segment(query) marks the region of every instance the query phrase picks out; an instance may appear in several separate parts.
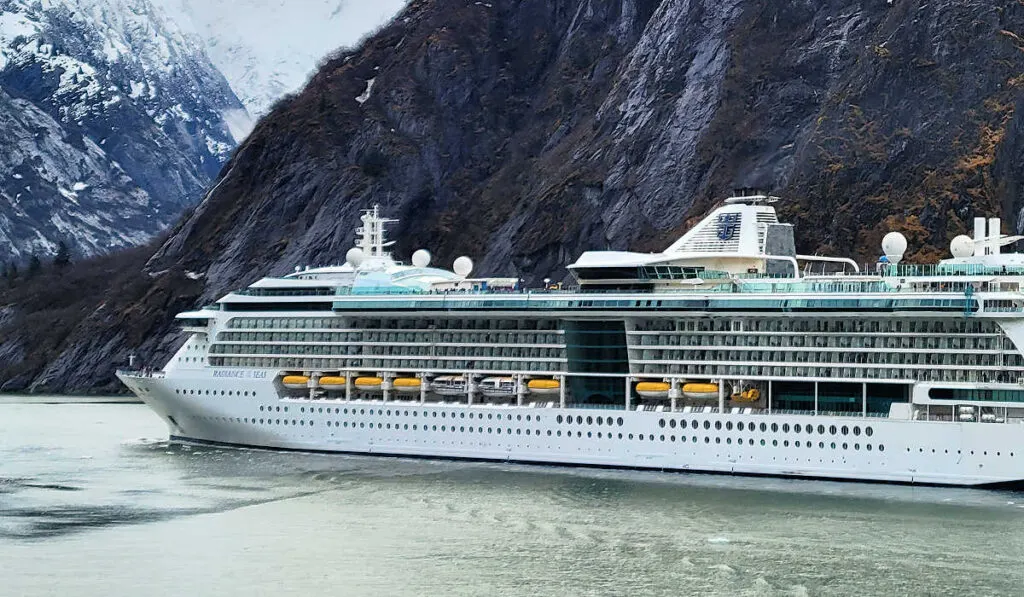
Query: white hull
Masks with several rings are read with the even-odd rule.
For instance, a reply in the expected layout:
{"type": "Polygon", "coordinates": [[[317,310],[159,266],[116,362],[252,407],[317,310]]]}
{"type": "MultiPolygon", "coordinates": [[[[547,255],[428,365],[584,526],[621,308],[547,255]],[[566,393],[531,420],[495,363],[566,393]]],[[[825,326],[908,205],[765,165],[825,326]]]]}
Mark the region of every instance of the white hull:
{"type": "Polygon", "coordinates": [[[122,380],[167,423],[173,438],[263,448],[576,465],[970,486],[1021,482],[1024,478],[1024,425],[916,421],[881,418],[664,412],[425,403],[409,401],[280,400],[267,379],[217,379],[209,372],[196,372],[194,377],[158,378],[122,376],[122,380]],[[217,395],[191,395],[190,389],[217,395]]]}

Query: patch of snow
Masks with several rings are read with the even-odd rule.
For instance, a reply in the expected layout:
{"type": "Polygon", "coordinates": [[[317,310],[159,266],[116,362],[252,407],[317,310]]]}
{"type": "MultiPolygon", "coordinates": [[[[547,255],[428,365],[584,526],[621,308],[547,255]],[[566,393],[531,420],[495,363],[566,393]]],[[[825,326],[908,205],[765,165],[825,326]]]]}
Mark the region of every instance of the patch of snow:
{"type": "Polygon", "coordinates": [[[23,175],[19,174],[13,174],[13,178],[17,180],[21,180],[24,178],[23,175]]]}
{"type": "Polygon", "coordinates": [[[129,97],[132,99],[137,99],[142,96],[145,91],[147,86],[145,82],[138,82],[134,80],[130,82],[130,90],[129,97]]]}
{"type": "Polygon", "coordinates": [[[253,129],[255,124],[254,120],[247,110],[241,109],[235,110],[228,110],[222,113],[222,117],[236,143],[240,143],[250,134],[253,129]]]}
{"type": "Polygon", "coordinates": [[[372,78],[367,81],[367,86],[365,91],[359,96],[354,99],[359,103],[363,104],[370,99],[372,91],[376,78],[372,78]]]}
{"type": "Polygon", "coordinates": [[[67,189],[58,186],[57,191],[64,197],[76,205],[80,205],[79,204],[76,193],[67,189]]]}
{"type": "Polygon", "coordinates": [[[192,280],[199,280],[206,276],[202,273],[198,273],[190,271],[186,271],[185,274],[186,277],[192,280]]]}
{"type": "Polygon", "coordinates": [[[83,182],[75,182],[72,187],[73,192],[80,192],[85,190],[89,188],[89,185],[83,182]]]}

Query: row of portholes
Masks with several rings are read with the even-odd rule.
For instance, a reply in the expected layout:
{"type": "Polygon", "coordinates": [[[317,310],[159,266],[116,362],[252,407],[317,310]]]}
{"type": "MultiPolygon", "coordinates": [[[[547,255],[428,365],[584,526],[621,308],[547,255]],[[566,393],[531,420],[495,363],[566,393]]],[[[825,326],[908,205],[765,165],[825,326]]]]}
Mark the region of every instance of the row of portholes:
{"type": "MultiPolygon", "coordinates": [[[[426,431],[484,433],[484,427],[461,426],[457,428],[453,425],[429,426],[423,425],[421,430],[426,431]]],[[[397,430],[410,430],[410,425],[406,423],[400,427],[400,424],[382,423],[373,423],[359,422],[358,428],[397,430]]],[[[345,421],[339,422],[327,421],[327,427],[356,428],[357,423],[345,421]]],[[[530,435],[541,436],[541,429],[528,429],[516,428],[515,435],[530,435]]],[[[486,427],[486,433],[502,434],[502,427],[486,427]]],[[[411,424],[411,430],[417,432],[420,428],[419,424],[411,424]]],[[[508,435],[513,435],[513,428],[505,428],[508,435]]],[[[548,436],[553,435],[549,429],[548,436]]]]}
{"type": "Polygon", "coordinates": [[[235,396],[235,395],[244,397],[255,396],[255,392],[241,391],[236,392],[232,390],[220,390],[219,395],[217,390],[176,389],[175,389],[175,393],[185,395],[228,396],[235,396]]]}
{"type": "MultiPolygon", "coordinates": [[[[734,441],[731,437],[725,439],[725,445],[744,445],[755,446],[755,438],[738,438],[734,441]]],[[[666,435],[661,435],[657,437],[653,434],[639,434],[638,439],[652,441],[658,439],[662,442],[666,441],[666,435]]],[[[850,444],[846,442],[839,444],[831,442],[827,445],[831,449],[840,449],[847,450],[851,448],[850,444]]],[[[796,439],[791,445],[797,448],[803,447],[814,448],[813,442],[809,441],[802,442],[796,439]]],[[[784,439],[781,443],[782,447],[790,447],[792,442],[784,439]]],[[[770,444],[774,447],[778,447],[780,443],[779,439],[773,439],[770,444]]],[[[852,448],[858,451],[863,447],[860,443],[853,443],[852,448]]],[[[863,446],[867,451],[871,451],[875,448],[871,443],[863,446]]],[[[699,438],[691,435],[690,442],[699,444],[699,438]]],[[[714,444],[723,444],[721,437],[714,437],[714,444]]],[[[703,438],[705,444],[711,444],[712,438],[708,436],[703,438]]],[[[761,438],[759,446],[768,446],[767,440],[761,438]]],[[[826,449],[826,442],[818,442],[818,448],[826,449]]],[[[676,435],[669,435],[668,439],[671,443],[676,441],[676,435]]],[[[885,452],[885,446],[880,444],[877,449],[881,452],[885,452]]],[[[679,441],[685,443],[687,440],[687,436],[680,436],[679,441]]],[[[628,433],[628,439],[632,440],[635,436],[628,433]]]]}
{"type": "MultiPolygon", "coordinates": [[[[308,413],[313,414],[350,414],[350,409],[352,415],[389,416],[406,417],[410,416],[419,417],[419,411],[372,409],[365,409],[330,407],[308,407],[308,413]]],[[[438,418],[485,419],[484,413],[476,413],[470,412],[467,417],[466,412],[459,412],[457,417],[455,412],[440,411],[440,415],[436,410],[430,412],[430,417],[425,410],[422,418],[438,418]]],[[[510,421],[514,420],[540,423],[542,418],[538,415],[519,415],[506,414],[504,419],[510,421]]],[[[486,420],[503,420],[502,413],[486,413],[486,420]]],[[[300,412],[307,413],[307,407],[300,407],[300,412]]],[[[265,408],[261,406],[261,411],[265,408]]]]}
{"type": "Polygon", "coordinates": [[[580,416],[566,416],[559,415],[555,418],[558,424],[562,424],[563,420],[567,424],[584,424],[584,419],[587,425],[592,425],[596,422],[597,425],[606,425],[611,426],[616,425],[621,426],[625,423],[623,417],[618,417],[617,420],[612,417],[607,417],[597,416],[596,419],[591,416],[584,417],[580,416]]]}
{"type": "MultiPolygon", "coordinates": [[[[815,429],[813,424],[802,425],[797,423],[791,427],[789,423],[782,424],[774,423],[769,424],[762,422],[757,426],[754,422],[746,423],[740,421],[735,424],[735,430],[740,431],[748,430],[766,432],[770,429],[775,434],[781,429],[784,434],[788,432],[813,434],[815,429]]],[[[852,429],[846,425],[841,426],[831,425],[826,429],[825,425],[817,425],[817,434],[822,435],[827,434],[834,435],[840,434],[845,436],[851,433],[856,437],[861,435],[862,431],[861,426],[853,426],[852,429]]],[[[659,427],[664,427],[685,429],[687,425],[687,420],[665,419],[659,419],[659,427]]],[[[724,424],[720,421],[715,421],[714,426],[715,430],[733,431],[734,427],[733,422],[728,421],[724,424]]],[[[864,428],[863,433],[869,437],[873,436],[873,428],[869,426],[864,428]]],[[[703,423],[703,428],[708,431],[712,426],[710,421],[706,420],[703,423]]],[[[690,422],[693,429],[699,429],[699,422],[694,420],[690,422]]]]}
{"type": "MultiPolygon", "coordinates": [[[[259,424],[269,424],[300,426],[314,426],[315,421],[305,421],[301,419],[293,419],[289,421],[288,419],[261,419],[258,419],[259,424]]],[[[249,422],[256,424],[258,420],[254,418],[252,419],[246,419],[245,422],[249,422]]]]}
{"type": "MultiPolygon", "coordinates": [[[[263,412],[266,410],[266,412],[282,412],[282,407],[280,406],[273,407],[269,406],[265,407],[260,405],[260,411],[263,412]]],[[[283,407],[283,412],[288,413],[288,406],[283,407]]]]}
{"type": "MultiPolygon", "coordinates": [[[[924,453],[926,449],[922,448],[918,448],[919,453],[924,453]]],[[[937,450],[933,447],[931,450],[931,454],[936,454],[937,450]]],[[[973,450],[969,450],[969,455],[974,455],[977,453],[973,450]]],[[[1001,451],[996,451],[995,454],[997,457],[1002,455],[1001,451]]],[[[947,449],[942,450],[945,454],[949,454],[951,452],[947,449]]],[[[1010,457],[1015,457],[1015,452],[1009,452],[1010,457]]],[[[956,450],[956,454],[960,455],[962,454],[962,450],[956,450]]],[[[983,451],[982,455],[986,456],[990,453],[987,451],[983,451]]],[[[908,453],[911,452],[911,448],[908,447],[906,450],[908,453]]]]}

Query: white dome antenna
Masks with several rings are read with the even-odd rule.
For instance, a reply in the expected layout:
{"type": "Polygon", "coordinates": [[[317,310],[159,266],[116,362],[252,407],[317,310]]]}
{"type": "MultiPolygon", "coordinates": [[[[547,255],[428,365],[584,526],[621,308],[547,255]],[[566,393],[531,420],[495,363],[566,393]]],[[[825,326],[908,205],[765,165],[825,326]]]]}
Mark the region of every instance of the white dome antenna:
{"type": "Polygon", "coordinates": [[[906,237],[902,234],[898,232],[890,232],[883,238],[882,245],[883,252],[891,264],[897,264],[902,260],[906,251],[908,244],[906,237]]]}
{"type": "Polygon", "coordinates": [[[464,278],[468,277],[472,272],[474,265],[472,260],[466,256],[461,256],[454,261],[453,268],[454,273],[464,278]]]}
{"type": "Polygon", "coordinates": [[[420,268],[425,268],[429,266],[431,261],[431,256],[430,252],[424,249],[421,249],[414,252],[412,256],[412,262],[415,267],[420,268]]]}
{"type": "Polygon", "coordinates": [[[346,253],[346,262],[354,268],[358,268],[365,260],[365,254],[363,250],[357,247],[353,247],[346,253]]]}
{"type": "Polygon", "coordinates": [[[975,254],[975,242],[970,236],[964,235],[959,235],[953,239],[950,245],[950,251],[953,257],[960,259],[970,257],[975,254]]]}

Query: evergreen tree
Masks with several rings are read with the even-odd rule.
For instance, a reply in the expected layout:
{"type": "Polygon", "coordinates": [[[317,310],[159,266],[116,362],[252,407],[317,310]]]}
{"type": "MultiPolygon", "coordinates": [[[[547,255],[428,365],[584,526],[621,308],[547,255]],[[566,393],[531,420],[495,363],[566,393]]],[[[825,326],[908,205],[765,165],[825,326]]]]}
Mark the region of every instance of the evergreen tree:
{"type": "Polygon", "coordinates": [[[70,251],[66,243],[62,239],[59,243],[57,252],[54,258],[54,267],[61,268],[68,266],[71,260],[70,251]]]}
{"type": "Polygon", "coordinates": [[[29,278],[33,277],[41,270],[42,266],[40,259],[37,255],[33,254],[30,258],[28,266],[27,275],[29,278]]]}

